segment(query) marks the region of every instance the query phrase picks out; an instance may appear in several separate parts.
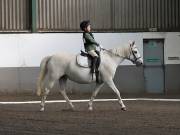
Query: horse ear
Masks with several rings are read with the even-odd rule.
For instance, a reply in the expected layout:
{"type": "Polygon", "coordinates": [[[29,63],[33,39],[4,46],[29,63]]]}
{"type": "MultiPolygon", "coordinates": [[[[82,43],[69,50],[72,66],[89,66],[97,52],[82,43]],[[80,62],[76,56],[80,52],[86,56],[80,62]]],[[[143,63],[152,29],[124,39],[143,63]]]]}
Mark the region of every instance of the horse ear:
{"type": "Polygon", "coordinates": [[[134,42],[133,40],[132,45],[135,45],[135,41],[134,42]]]}
{"type": "Polygon", "coordinates": [[[134,47],[135,41],[130,41],[130,46],[132,47],[133,45],[134,47]]]}

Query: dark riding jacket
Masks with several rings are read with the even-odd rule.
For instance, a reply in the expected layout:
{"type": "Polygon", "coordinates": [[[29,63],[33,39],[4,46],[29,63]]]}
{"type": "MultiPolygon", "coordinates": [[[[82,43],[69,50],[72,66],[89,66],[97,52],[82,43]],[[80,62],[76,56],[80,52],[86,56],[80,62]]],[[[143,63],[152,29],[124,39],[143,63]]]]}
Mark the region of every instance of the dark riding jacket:
{"type": "Polygon", "coordinates": [[[90,32],[84,32],[83,34],[83,38],[85,50],[87,52],[92,50],[96,50],[96,46],[100,46],[99,45],[95,40],[93,34],[90,32]]]}

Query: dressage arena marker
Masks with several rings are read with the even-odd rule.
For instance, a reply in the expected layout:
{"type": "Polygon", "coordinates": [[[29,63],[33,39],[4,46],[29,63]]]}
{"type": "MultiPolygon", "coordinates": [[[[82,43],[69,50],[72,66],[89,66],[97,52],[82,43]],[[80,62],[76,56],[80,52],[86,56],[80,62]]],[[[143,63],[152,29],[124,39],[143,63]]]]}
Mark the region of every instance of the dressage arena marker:
{"type": "MultiPolygon", "coordinates": [[[[170,102],[180,102],[180,99],[161,99],[145,98],[128,98],[126,99],[121,99],[124,101],[155,101],[170,102]]],[[[11,104],[9,105],[13,104],[11,105],[16,104],[38,104],[42,102],[40,101],[25,101],[21,102],[19,101],[17,102],[0,102],[0,104],[11,104]]],[[[117,101],[117,99],[96,99],[93,101],[98,102],[104,102],[113,101],[117,101]]],[[[46,101],[46,103],[64,103],[67,101],[63,100],[49,100],[51,101],[46,101]]],[[[90,101],[86,99],[84,100],[70,100],[73,102],[77,102],[75,103],[80,102],[88,102],[90,101]]]]}

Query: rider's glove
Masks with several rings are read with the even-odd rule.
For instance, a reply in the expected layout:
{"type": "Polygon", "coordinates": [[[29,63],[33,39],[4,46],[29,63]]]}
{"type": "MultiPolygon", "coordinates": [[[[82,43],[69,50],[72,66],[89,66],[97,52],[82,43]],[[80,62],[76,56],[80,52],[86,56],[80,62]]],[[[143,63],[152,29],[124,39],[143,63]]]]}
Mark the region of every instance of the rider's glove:
{"type": "Polygon", "coordinates": [[[101,45],[98,46],[101,48],[103,48],[103,46],[101,45]]]}

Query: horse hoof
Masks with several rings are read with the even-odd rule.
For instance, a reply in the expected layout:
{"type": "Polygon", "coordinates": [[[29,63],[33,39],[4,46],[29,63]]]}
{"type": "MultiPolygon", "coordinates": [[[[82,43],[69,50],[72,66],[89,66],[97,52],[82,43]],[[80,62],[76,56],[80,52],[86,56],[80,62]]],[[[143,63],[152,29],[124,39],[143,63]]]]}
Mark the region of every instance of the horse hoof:
{"type": "Polygon", "coordinates": [[[44,112],[44,108],[42,108],[41,107],[40,112],[44,112]]]}
{"type": "Polygon", "coordinates": [[[122,111],[126,111],[127,110],[126,107],[122,107],[121,109],[122,111]]]}

